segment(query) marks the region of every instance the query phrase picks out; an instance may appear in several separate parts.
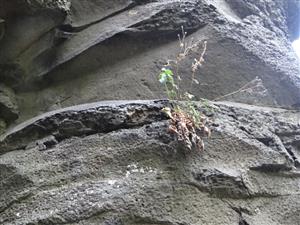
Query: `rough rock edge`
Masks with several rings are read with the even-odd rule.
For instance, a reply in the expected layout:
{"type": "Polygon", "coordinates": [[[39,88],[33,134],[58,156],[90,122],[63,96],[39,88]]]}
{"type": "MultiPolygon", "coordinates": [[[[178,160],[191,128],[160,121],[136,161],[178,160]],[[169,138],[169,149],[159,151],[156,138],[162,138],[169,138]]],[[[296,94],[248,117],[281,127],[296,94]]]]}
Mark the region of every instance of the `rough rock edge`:
{"type": "Polygon", "coordinates": [[[59,10],[67,13],[68,12],[70,11],[71,3],[71,1],[69,0],[32,0],[28,0],[27,2],[32,9],[35,10],[46,9],[55,10],[59,10]]]}
{"type": "Polygon", "coordinates": [[[17,149],[24,149],[27,145],[35,140],[44,139],[43,144],[52,143],[74,136],[81,136],[90,135],[96,133],[104,133],[123,128],[128,128],[140,126],[155,121],[167,119],[163,112],[161,110],[166,102],[167,101],[160,100],[138,101],[120,101],[102,102],[80,105],[59,110],[50,112],[34,118],[19,125],[13,128],[0,137],[0,154],[17,149]]]}

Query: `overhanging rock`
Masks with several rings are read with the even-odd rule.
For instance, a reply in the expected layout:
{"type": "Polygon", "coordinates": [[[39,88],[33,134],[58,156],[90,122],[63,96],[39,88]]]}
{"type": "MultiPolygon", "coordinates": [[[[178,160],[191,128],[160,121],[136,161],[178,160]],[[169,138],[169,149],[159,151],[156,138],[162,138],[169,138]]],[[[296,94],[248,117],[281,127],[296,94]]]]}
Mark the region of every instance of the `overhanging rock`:
{"type": "MultiPolygon", "coordinates": [[[[219,0],[133,1],[75,1],[71,3],[64,1],[57,1],[58,5],[51,4],[56,1],[47,1],[44,5],[39,1],[30,1],[35,4],[27,5],[21,1],[12,1],[7,7],[7,13],[0,13],[0,17],[4,19],[7,28],[0,44],[0,78],[18,92],[20,97],[21,121],[37,114],[62,107],[100,100],[123,99],[149,99],[162,97],[164,93],[158,88],[157,75],[166,60],[174,58],[178,50],[177,36],[183,26],[188,34],[187,40],[208,40],[208,49],[205,56],[205,63],[196,75],[201,85],[194,86],[192,92],[199,98],[214,99],[237,90],[244,85],[257,77],[261,79],[271,97],[268,105],[290,107],[299,104],[300,94],[299,62],[291,46],[291,42],[297,33],[299,12],[297,0],[285,1],[261,1],[247,0],[243,1],[219,0]],[[69,6],[64,11],[59,4],[69,6]],[[24,9],[22,13],[11,9],[24,9]]],[[[193,59],[199,55],[194,53],[181,64],[179,72],[183,75],[189,76],[193,59]]],[[[235,100],[242,101],[240,97],[235,100]]]]}

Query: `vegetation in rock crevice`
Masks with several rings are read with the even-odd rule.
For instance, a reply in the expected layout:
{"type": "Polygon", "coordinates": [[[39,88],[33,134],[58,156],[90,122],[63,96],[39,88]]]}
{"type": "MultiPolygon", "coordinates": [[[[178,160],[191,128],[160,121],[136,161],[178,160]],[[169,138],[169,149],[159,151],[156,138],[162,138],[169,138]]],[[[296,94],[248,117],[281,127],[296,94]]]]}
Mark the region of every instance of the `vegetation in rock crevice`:
{"type": "Polygon", "coordinates": [[[189,42],[185,39],[187,34],[182,27],[182,33],[178,34],[179,46],[179,50],[175,59],[169,59],[160,72],[158,79],[163,86],[170,102],[171,102],[172,108],[167,107],[162,110],[170,117],[170,122],[168,132],[174,134],[179,142],[183,143],[186,148],[190,151],[193,149],[200,151],[204,150],[203,136],[208,136],[209,138],[211,132],[208,126],[209,121],[207,117],[197,109],[197,107],[193,101],[194,96],[189,90],[191,90],[193,85],[199,85],[199,82],[196,78],[196,73],[204,62],[204,57],[207,47],[207,42],[194,41],[192,38],[189,42]],[[188,82],[188,77],[184,74],[180,74],[179,70],[182,61],[192,52],[197,52],[202,46],[202,51],[198,58],[194,58],[194,61],[191,66],[191,73],[189,89],[188,91],[181,87],[184,82],[188,82]]]}

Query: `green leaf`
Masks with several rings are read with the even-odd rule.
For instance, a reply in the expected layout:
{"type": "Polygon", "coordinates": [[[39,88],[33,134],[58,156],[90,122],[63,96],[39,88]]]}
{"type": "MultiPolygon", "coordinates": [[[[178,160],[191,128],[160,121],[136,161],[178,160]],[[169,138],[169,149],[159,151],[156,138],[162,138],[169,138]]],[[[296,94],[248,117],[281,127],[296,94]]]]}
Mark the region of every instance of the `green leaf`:
{"type": "Polygon", "coordinates": [[[172,76],[168,74],[166,74],[167,80],[167,82],[173,86],[174,84],[174,80],[172,76]]]}
{"type": "Polygon", "coordinates": [[[168,69],[165,69],[164,72],[165,73],[168,75],[173,76],[173,74],[172,70],[168,69]]]}
{"type": "Polygon", "coordinates": [[[159,82],[163,84],[164,84],[168,81],[168,77],[163,71],[161,74],[160,72],[159,78],[159,82]]]}

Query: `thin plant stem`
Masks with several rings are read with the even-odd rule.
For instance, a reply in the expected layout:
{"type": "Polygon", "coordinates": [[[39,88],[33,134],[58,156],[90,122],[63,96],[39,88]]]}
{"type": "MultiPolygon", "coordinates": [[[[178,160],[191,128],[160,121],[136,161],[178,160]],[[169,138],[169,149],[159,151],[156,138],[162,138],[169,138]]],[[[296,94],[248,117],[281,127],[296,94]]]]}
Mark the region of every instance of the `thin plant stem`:
{"type": "Polygon", "coordinates": [[[248,87],[249,83],[250,85],[252,81],[251,81],[247,83],[237,90],[235,91],[224,95],[216,98],[211,101],[217,101],[224,98],[235,94],[240,92],[244,92],[252,89],[252,87],[248,87]]]}

